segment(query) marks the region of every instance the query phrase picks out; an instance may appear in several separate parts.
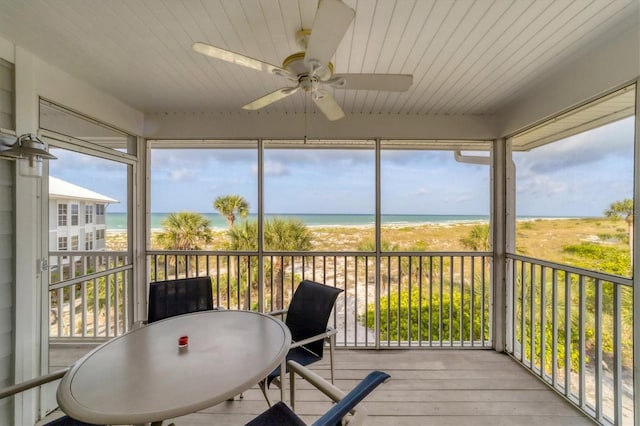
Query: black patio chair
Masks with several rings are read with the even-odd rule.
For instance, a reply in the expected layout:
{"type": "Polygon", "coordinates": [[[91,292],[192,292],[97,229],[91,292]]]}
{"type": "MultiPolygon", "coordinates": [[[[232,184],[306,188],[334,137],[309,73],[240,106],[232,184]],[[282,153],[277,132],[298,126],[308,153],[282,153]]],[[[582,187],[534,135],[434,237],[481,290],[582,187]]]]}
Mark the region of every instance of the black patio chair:
{"type": "Polygon", "coordinates": [[[72,418],[66,415],[63,416],[56,419],[46,423],[41,426],[100,426],[95,424],[83,422],[72,418]]]}
{"type": "Polygon", "coordinates": [[[390,378],[389,374],[379,371],[370,372],[353,390],[346,394],[310,370],[293,361],[289,361],[287,365],[291,372],[291,402],[293,409],[281,401],[276,404],[245,425],[248,426],[303,426],[307,425],[295,413],[295,377],[296,373],[330,398],[337,403],[311,425],[316,426],[335,426],[343,424],[343,419],[350,414],[349,424],[361,424],[367,413],[363,407],[357,408],[358,404],[378,386],[390,378]]]}
{"type": "Polygon", "coordinates": [[[189,313],[214,309],[213,304],[212,285],[210,276],[197,277],[163,281],[158,281],[150,283],[147,323],[151,323],[159,320],[178,315],[189,313]]]}
{"type": "MultiPolygon", "coordinates": [[[[325,342],[328,341],[330,353],[331,383],[334,383],[334,372],[333,355],[336,330],[328,326],[328,321],[338,295],[344,290],[307,280],[301,281],[295,291],[287,310],[271,312],[272,315],[286,315],[285,323],[291,332],[292,342],[290,349],[286,357],[286,361],[292,360],[304,366],[314,363],[322,359],[325,342]]],[[[259,384],[267,403],[271,405],[266,391],[272,382],[280,386],[281,367],[277,367],[266,379],[259,384]]]]}

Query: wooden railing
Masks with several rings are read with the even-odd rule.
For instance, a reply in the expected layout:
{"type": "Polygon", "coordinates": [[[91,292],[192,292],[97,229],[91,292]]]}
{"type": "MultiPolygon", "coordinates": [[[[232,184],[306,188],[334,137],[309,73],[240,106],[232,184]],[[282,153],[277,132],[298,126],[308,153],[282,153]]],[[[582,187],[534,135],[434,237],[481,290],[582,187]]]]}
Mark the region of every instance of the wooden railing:
{"type": "Polygon", "coordinates": [[[298,283],[306,278],[345,290],[339,297],[331,321],[338,330],[337,345],[345,347],[457,347],[491,347],[491,303],[490,294],[491,256],[485,253],[386,253],[377,258],[374,253],[354,252],[276,252],[263,254],[261,267],[257,254],[249,252],[203,252],[151,251],[147,253],[151,281],[207,275],[212,278],[215,304],[230,309],[244,309],[270,311],[286,307],[298,283]]]}
{"type": "Polygon", "coordinates": [[[509,255],[508,265],[510,270],[507,329],[509,353],[524,366],[600,424],[633,424],[633,327],[632,316],[633,292],[631,279],[619,277],[517,255],[509,255]]]}
{"type": "Polygon", "coordinates": [[[55,339],[70,338],[108,338],[120,335],[128,330],[130,322],[130,305],[129,301],[132,266],[126,252],[66,251],[50,252],[49,261],[49,289],[50,337],[55,339]]]}

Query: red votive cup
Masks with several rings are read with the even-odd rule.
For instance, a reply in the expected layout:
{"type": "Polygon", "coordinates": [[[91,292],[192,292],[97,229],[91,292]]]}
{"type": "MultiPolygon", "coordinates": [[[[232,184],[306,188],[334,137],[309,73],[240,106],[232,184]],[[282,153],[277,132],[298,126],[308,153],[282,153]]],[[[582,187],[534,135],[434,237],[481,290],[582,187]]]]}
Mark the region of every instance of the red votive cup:
{"type": "Polygon", "coordinates": [[[188,344],[188,336],[184,335],[186,336],[183,336],[179,337],[178,342],[178,346],[181,347],[186,347],[188,344]]]}

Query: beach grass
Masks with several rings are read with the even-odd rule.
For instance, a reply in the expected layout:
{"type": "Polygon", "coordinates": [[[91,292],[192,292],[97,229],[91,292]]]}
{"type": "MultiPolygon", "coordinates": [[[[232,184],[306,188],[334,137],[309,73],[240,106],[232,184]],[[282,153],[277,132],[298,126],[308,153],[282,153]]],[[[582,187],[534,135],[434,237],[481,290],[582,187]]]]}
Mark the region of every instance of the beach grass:
{"type": "MultiPolygon", "coordinates": [[[[626,239],[627,227],[625,221],[606,218],[569,218],[567,219],[539,219],[518,221],[516,227],[516,253],[531,257],[564,264],[572,264],[576,259],[576,255],[564,250],[565,246],[591,242],[628,250],[628,243],[626,239]]],[[[381,233],[383,243],[393,251],[428,251],[432,252],[469,251],[462,241],[478,223],[448,223],[446,224],[428,224],[383,226],[381,233]]],[[[372,247],[375,235],[373,226],[311,226],[310,230],[312,235],[312,251],[359,251],[366,247],[372,247]]],[[[213,242],[204,250],[226,250],[230,241],[226,230],[214,229],[213,234],[213,242]]],[[[126,250],[126,235],[119,232],[108,232],[107,237],[107,249],[117,251],[126,250]]],[[[156,232],[152,232],[152,249],[160,249],[154,244],[156,232]]]]}

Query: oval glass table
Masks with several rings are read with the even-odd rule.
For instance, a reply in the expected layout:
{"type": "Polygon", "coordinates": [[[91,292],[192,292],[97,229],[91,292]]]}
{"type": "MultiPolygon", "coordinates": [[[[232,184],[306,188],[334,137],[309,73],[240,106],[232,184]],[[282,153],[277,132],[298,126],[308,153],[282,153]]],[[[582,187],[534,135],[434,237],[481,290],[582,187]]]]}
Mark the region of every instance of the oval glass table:
{"type": "Polygon", "coordinates": [[[284,323],[273,317],[255,312],[221,310],[200,312],[173,317],[150,324],[113,339],[98,347],[76,362],[63,378],[57,390],[57,399],[61,409],[71,417],[90,423],[107,424],[133,424],[155,422],[192,413],[234,397],[266,377],[273,369],[284,361],[291,342],[290,332],[284,323]],[[180,336],[188,336],[188,347],[178,347],[180,336]]]}

